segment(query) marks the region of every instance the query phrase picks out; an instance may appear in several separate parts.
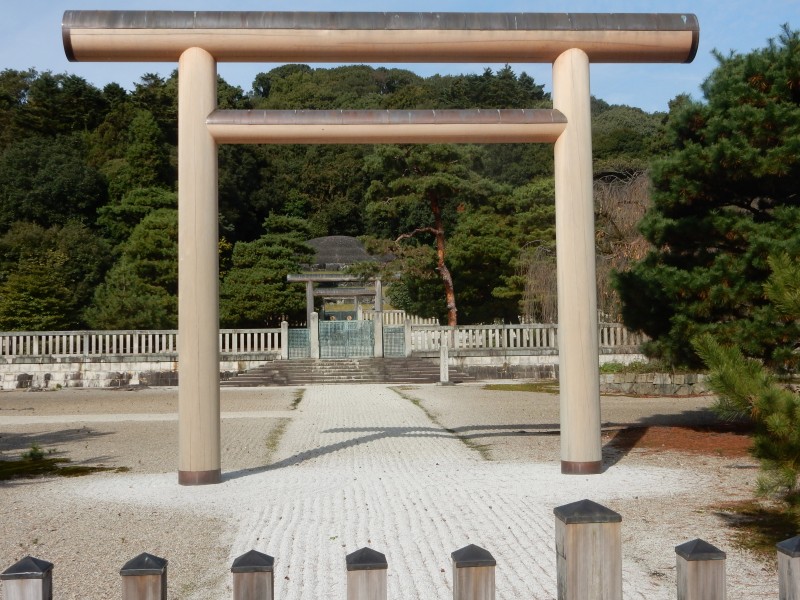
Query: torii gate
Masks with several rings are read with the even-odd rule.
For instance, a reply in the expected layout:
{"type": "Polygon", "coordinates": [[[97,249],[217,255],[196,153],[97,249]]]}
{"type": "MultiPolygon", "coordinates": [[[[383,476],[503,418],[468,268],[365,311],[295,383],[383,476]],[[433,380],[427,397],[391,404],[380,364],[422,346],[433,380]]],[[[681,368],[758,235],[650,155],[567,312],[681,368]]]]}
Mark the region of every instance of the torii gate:
{"type": "Polygon", "coordinates": [[[697,18],[692,14],[376,13],[102,11],[66,11],[61,24],[65,51],[70,61],[166,61],[179,63],[179,464],[178,483],[188,485],[217,483],[221,481],[218,324],[218,143],[325,143],[544,142],[555,143],[556,233],[558,291],[561,449],[561,473],[594,474],[602,470],[591,141],[589,63],[692,62],[700,38],[697,18]],[[376,63],[451,62],[515,63],[544,62],[553,64],[553,110],[331,111],[217,111],[216,63],[221,62],[368,62],[376,63]]]}

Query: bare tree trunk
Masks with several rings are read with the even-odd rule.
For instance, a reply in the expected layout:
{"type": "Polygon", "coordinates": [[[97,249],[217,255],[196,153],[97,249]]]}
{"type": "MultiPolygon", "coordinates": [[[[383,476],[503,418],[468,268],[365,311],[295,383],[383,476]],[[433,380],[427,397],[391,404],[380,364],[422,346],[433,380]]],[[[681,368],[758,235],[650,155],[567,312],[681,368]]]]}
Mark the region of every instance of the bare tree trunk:
{"type": "Polygon", "coordinates": [[[431,210],[434,216],[434,221],[437,258],[437,270],[439,271],[444,287],[447,311],[448,325],[452,327],[457,326],[457,310],[456,301],[452,276],[445,262],[445,234],[442,221],[441,208],[437,198],[434,194],[430,199],[431,210]]]}

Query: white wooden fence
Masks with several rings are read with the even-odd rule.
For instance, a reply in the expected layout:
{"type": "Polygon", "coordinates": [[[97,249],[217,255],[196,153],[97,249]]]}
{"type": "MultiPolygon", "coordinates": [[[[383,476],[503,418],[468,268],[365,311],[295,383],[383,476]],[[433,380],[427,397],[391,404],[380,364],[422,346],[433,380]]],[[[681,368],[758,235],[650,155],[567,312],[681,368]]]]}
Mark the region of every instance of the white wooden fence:
{"type": "MultiPolygon", "coordinates": [[[[554,508],[557,598],[568,600],[622,600],[622,568],[621,515],[589,499],[554,508]]],[[[726,553],[702,540],[695,539],[675,547],[677,599],[726,600],[726,553]]],[[[496,591],[495,580],[496,560],[488,551],[473,544],[451,552],[453,600],[495,600],[496,591]]],[[[342,565],[346,574],[348,600],[387,600],[387,575],[388,563],[384,554],[366,547],[347,555],[342,565]]],[[[122,578],[121,600],[167,600],[167,559],[144,553],[127,562],[119,572],[122,578]]],[[[233,600],[274,600],[275,558],[252,550],[235,559],[231,567],[233,600]]],[[[50,600],[53,596],[52,563],[28,555],[0,574],[6,598],[10,600],[50,600]]],[[[800,536],[777,544],[777,554],[780,600],[800,598],[800,536]]],[[[86,597],[93,597],[91,590],[86,590],[86,597]]],[[[291,583],[302,587],[302,581],[291,583]]]]}
{"type": "MultiPolygon", "coordinates": [[[[37,357],[42,356],[63,357],[160,355],[177,355],[177,330],[143,330],[141,331],[79,331],[57,332],[0,332],[0,357],[37,357]]],[[[220,330],[219,339],[220,352],[224,354],[276,352],[281,348],[281,329],[239,330],[220,330]]]]}
{"type": "MultiPolygon", "coordinates": [[[[554,324],[505,324],[493,325],[459,326],[455,328],[440,326],[413,326],[411,335],[413,351],[438,351],[444,338],[450,350],[511,349],[551,350],[556,351],[558,347],[558,326],[554,324]]],[[[626,348],[639,347],[644,340],[644,336],[628,331],[622,324],[600,324],[599,337],[600,348],[626,348]]]]}
{"type": "MultiPolygon", "coordinates": [[[[413,315],[409,315],[403,310],[385,310],[380,312],[382,313],[382,321],[384,325],[393,326],[403,326],[407,320],[412,326],[421,325],[438,325],[438,321],[435,317],[429,318],[425,318],[413,315]]],[[[375,317],[375,310],[363,310],[363,319],[373,321],[375,317]]]]}
{"type": "MultiPolygon", "coordinates": [[[[177,330],[143,330],[136,331],[4,332],[0,332],[0,357],[88,357],[154,355],[177,355],[177,330]]],[[[444,339],[451,351],[468,350],[472,351],[515,350],[549,350],[555,353],[558,347],[558,328],[556,324],[512,324],[459,326],[455,328],[428,324],[411,324],[411,352],[438,352],[444,339]]],[[[222,355],[275,352],[279,353],[286,343],[280,328],[268,329],[224,329],[219,332],[219,348],[222,355]]],[[[600,349],[636,349],[643,342],[643,336],[632,333],[619,324],[601,324],[599,332],[600,349]]],[[[396,314],[404,311],[384,311],[384,325],[391,325],[396,314]]]]}

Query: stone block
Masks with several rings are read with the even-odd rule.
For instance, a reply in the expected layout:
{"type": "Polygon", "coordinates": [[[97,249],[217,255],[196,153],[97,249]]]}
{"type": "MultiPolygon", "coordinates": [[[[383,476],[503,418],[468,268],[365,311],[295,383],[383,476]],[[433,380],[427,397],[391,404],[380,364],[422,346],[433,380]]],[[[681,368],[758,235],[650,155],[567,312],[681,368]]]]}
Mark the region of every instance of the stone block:
{"type": "Polygon", "coordinates": [[[106,378],[108,387],[123,387],[129,385],[131,378],[131,374],[124,372],[111,372],[106,375],[106,378]]]}
{"type": "Polygon", "coordinates": [[[653,381],[654,385],[658,385],[662,386],[664,385],[668,385],[672,383],[672,379],[671,374],[667,373],[655,373],[653,376],[653,381]]]}

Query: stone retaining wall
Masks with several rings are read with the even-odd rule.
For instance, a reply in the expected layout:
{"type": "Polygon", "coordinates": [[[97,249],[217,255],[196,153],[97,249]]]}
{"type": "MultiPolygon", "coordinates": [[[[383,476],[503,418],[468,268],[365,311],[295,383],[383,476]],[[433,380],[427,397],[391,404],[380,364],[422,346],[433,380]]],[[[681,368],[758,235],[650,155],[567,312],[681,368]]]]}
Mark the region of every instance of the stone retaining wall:
{"type": "Polygon", "coordinates": [[[558,379],[558,364],[531,364],[525,365],[505,363],[501,365],[467,365],[460,367],[462,371],[479,380],[502,380],[507,379],[514,380],[521,379],[554,380],[558,379]]]}
{"type": "MultiPolygon", "coordinates": [[[[498,353],[494,355],[479,354],[468,351],[452,351],[449,357],[449,364],[478,379],[558,379],[559,374],[557,353],[553,351],[546,351],[535,353],[498,353]]],[[[637,352],[630,351],[619,353],[604,352],[599,355],[600,364],[613,363],[628,364],[647,360],[645,356],[637,352]]],[[[438,358],[438,351],[434,357],[430,352],[432,358],[438,358]]],[[[415,352],[415,356],[422,354],[415,352]]]]}
{"type": "MultiPolygon", "coordinates": [[[[86,387],[94,388],[142,385],[157,386],[174,386],[178,384],[178,364],[176,355],[153,355],[86,357],[16,357],[10,360],[0,358],[0,390],[28,388],[86,387]]],[[[276,353],[249,353],[234,355],[226,355],[220,363],[220,379],[227,379],[235,374],[277,358],[276,353]]]]}
{"type": "Polygon", "coordinates": [[[698,374],[646,373],[642,374],[628,373],[616,373],[612,374],[600,374],[600,385],[601,393],[611,393],[662,396],[681,396],[698,395],[711,393],[706,384],[706,375],[698,374]]]}
{"type": "MultiPolygon", "coordinates": [[[[0,359],[0,390],[31,388],[81,387],[121,387],[138,385],[161,386],[175,386],[178,382],[178,364],[176,355],[141,355],[134,357],[117,356],[99,358],[95,357],[18,357],[11,360],[0,359]]],[[[556,355],[518,356],[501,357],[450,356],[450,364],[479,379],[557,379],[559,373],[556,355]]],[[[692,395],[708,393],[704,374],[684,374],[656,373],[642,374],[617,373],[600,375],[600,388],[602,393],[649,395],[692,395]]],[[[278,358],[274,353],[228,355],[220,364],[220,376],[223,381],[238,373],[278,358]]],[[[644,358],[636,354],[602,355],[601,362],[634,362],[644,358]]]]}

